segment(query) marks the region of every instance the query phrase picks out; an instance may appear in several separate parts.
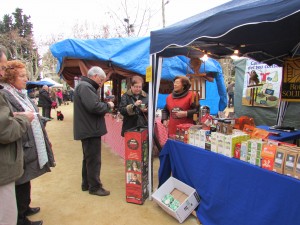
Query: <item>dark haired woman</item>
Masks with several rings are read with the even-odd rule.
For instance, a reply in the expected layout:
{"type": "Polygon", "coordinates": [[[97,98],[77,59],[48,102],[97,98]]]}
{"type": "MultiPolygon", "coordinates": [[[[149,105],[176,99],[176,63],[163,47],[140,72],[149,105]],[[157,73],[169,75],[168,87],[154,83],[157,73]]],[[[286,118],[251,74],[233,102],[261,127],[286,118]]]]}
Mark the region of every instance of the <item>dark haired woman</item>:
{"type": "Polygon", "coordinates": [[[147,124],[147,114],[148,108],[147,110],[148,102],[148,97],[147,93],[142,90],[144,81],[142,77],[138,76],[132,76],[130,84],[130,88],[126,93],[122,95],[121,100],[119,107],[120,114],[124,116],[121,134],[124,138],[124,134],[126,130],[139,126],[143,125],[146,126],[147,124]]]}
{"type": "Polygon", "coordinates": [[[193,114],[198,113],[199,109],[192,100],[193,93],[189,91],[191,84],[189,78],[182,76],[176,76],[174,79],[174,88],[172,93],[168,95],[166,101],[166,105],[162,112],[162,122],[164,126],[168,127],[168,131],[169,135],[174,135],[176,132],[176,126],[183,123],[193,123],[193,114]]]}

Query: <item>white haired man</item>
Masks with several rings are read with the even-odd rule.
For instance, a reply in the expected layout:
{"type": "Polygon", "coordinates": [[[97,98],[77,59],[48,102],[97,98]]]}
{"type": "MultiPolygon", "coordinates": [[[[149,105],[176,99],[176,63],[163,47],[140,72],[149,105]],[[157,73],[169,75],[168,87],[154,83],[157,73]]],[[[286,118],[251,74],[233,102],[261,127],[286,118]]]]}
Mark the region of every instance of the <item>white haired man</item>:
{"type": "Polygon", "coordinates": [[[83,76],[80,83],[76,87],[74,91],[74,140],[81,140],[83,150],[82,173],[82,182],[81,187],[83,192],[88,190],[91,195],[106,196],[111,193],[103,188],[100,177],[101,165],[101,136],[106,134],[107,132],[104,115],[115,106],[113,102],[101,102],[101,101],[97,92],[98,88],[103,86],[106,76],[105,72],[99,67],[95,66],[88,70],[87,77],[83,76]]]}

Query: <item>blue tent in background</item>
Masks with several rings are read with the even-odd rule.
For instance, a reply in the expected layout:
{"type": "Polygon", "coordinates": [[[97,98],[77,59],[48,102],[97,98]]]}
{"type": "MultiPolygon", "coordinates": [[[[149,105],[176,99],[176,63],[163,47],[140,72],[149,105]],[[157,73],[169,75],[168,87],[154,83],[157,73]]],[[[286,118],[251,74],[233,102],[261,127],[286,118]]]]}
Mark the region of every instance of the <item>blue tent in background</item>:
{"type": "Polygon", "coordinates": [[[40,87],[45,85],[51,87],[49,86],[53,86],[54,84],[50,82],[46,81],[30,81],[26,82],[26,88],[27,90],[32,89],[36,87],[40,87]]]}
{"type": "MultiPolygon", "coordinates": [[[[58,65],[57,72],[70,86],[74,86],[74,77],[78,77],[82,75],[86,75],[89,68],[95,65],[102,67],[108,76],[115,74],[125,77],[129,77],[135,75],[146,75],[146,69],[150,64],[150,37],[143,37],[141,38],[123,38],[101,39],[90,39],[86,40],[76,39],[67,39],[53,44],[50,48],[53,55],[58,61],[58,65]]],[[[200,72],[214,73],[215,78],[214,83],[206,82],[206,99],[199,102],[203,105],[210,105],[212,114],[216,114],[219,110],[223,110],[226,106],[227,100],[225,86],[221,66],[215,59],[209,59],[206,63],[201,65],[200,72]]],[[[193,72],[189,65],[189,58],[182,56],[171,57],[164,59],[162,67],[162,79],[172,81],[176,75],[185,75],[193,72]]],[[[165,105],[165,95],[159,94],[158,107],[161,108],[165,105]]]]}

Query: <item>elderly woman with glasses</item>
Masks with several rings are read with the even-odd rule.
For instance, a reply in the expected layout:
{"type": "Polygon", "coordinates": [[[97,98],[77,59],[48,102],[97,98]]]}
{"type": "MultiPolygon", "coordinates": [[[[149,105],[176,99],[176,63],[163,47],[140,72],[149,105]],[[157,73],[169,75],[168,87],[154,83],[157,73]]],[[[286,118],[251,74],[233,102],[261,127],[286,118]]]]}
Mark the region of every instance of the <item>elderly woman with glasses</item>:
{"type": "Polygon", "coordinates": [[[126,130],[139,126],[147,126],[147,116],[148,108],[147,110],[148,102],[148,97],[147,93],[142,90],[144,82],[143,78],[139,76],[134,76],[131,78],[130,85],[130,89],[122,96],[121,101],[119,107],[120,114],[124,116],[121,134],[124,138],[124,134],[126,130]]]}
{"type": "Polygon", "coordinates": [[[27,72],[25,66],[20,60],[8,61],[4,76],[0,80],[2,86],[5,87],[1,91],[6,97],[12,106],[13,112],[25,112],[30,111],[36,113],[26,133],[23,135],[22,140],[24,155],[24,174],[16,182],[16,195],[18,211],[18,221],[17,225],[30,224],[38,225],[44,223],[41,221],[32,222],[28,220],[27,216],[37,213],[40,209],[39,207],[33,208],[29,207],[31,200],[31,180],[47,172],[50,172],[50,167],[54,167],[55,163],[52,150],[51,145],[38,112],[38,109],[35,104],[31,101],[26,92],[27,72]]]}
{"type": "Polygon", "coordinates": [[[166,128],[167,126],[169,135],[173,135],[176,134],[176,126],[185,123],[189,123],[193,124],[193,115],[199,111],[199,107],[193,101],[193,93],[189,91],[190,87],[191,87],[191,83],[188,77],[182,76],[176,76],[174,79],[173,90],[171,94],[169,94],[166,100],[166,104],[162,112],[162,122],[166,128]]]}

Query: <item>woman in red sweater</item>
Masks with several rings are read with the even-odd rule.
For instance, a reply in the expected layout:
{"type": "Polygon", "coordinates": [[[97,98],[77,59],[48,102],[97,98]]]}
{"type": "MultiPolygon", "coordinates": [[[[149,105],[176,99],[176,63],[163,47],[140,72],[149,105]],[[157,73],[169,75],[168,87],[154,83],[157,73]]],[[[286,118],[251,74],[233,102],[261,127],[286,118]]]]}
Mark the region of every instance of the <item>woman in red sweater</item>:
{"type": "Polygon", "coordinates": [[[193,123],[193,114],[199,112],[199,108],[192,100],[193,92],[189,91],[191,83],[188,77],[182,76],[176,76],[174,79],[174,88],[172,93],[167,97],[166,104],[162,112],[162,122],[168,129],[169,135],[172,135],[176,133],[176,125],[187,123],[193,123]]]}

